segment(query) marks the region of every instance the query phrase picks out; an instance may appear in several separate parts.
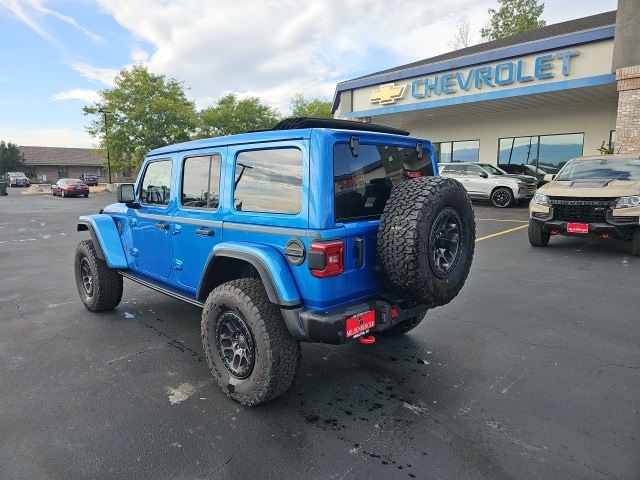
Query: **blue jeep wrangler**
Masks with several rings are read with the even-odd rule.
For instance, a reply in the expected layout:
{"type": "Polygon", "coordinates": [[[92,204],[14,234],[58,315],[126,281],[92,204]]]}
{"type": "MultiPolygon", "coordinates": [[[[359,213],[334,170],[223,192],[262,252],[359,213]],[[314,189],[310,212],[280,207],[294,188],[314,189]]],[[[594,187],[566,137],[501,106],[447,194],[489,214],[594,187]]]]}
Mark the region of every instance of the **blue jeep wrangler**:
{"type": "Polygon", "coordinates": [[[455,180],[439,176],[432,143],[397,129],[346,120],[289,118],[270,130],[188,142],[156,149],[148,153],[136,183],[119,185],[116,203],[105,207],[100,214],[80,216],[77,230],[90,232],[91,239],[80,241],[75,253],[75,278],[81,301],[92,313],[112,309],[121,302],[124,278],[203,308],[201,333],[207,361],[223,392],[247,407],[263,403],[285,392],[296,377],[301,361],[300,341],[342,344],[357,338],[364,343],[375,341],[375,335],[386,336],[407,333],[422,321],[428,309],[449,303],[461,289],[470,270],[475,245],[475,222],[472,207],[464,188],[455,180]]]}

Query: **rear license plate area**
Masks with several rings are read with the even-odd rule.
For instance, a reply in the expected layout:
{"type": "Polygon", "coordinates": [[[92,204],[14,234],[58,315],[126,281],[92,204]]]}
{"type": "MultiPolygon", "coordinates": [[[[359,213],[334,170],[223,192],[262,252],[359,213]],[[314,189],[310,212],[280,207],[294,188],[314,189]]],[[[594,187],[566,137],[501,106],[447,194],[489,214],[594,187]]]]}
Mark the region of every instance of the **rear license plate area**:
{"type": "Polygon", "coordinates": [[[375,309],[370,310],[354,315],[346,319],[346,338],[355,338],[364,334],[372,328],[375,328],[376,320],[375,309]]]}

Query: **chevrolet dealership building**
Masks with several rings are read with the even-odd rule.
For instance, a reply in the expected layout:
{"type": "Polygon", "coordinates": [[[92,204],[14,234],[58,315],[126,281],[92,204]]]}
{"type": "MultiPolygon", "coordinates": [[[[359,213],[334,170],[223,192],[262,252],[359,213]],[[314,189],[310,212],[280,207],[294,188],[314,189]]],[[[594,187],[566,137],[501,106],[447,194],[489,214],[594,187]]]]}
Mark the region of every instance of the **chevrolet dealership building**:
{"type": "Polygon", "coordinates": [[[507,167],[511,171],[524,170],[524,165],[538,166],[552,172],[573,156],[598,154],[601,148],[611,148],[617,153],[640,153],[640,32],[638,28],[640,5],[636,0],[619,0],[618,10],[545,27],[340,83],[336,89],[333,104],[334,116],[401,128],[433,142],[440,162],[455,161],[487,162],[507,167]]]}

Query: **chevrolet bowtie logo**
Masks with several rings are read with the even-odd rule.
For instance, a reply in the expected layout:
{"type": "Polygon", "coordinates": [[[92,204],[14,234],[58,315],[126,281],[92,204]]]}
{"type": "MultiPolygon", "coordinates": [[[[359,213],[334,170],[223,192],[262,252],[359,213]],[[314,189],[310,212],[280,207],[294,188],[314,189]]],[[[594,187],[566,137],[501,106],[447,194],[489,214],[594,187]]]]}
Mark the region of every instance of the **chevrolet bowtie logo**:
{"type": "Polygon", "coordinates": [[[387,84],[385,85],[381,85],[379,90],[373,91],[370,98],[370,103],[378,103],[382,105],[387,104],[395,103],[399,99],[403,97],[406,85],[396,86],[393,84],[387,84]]]}

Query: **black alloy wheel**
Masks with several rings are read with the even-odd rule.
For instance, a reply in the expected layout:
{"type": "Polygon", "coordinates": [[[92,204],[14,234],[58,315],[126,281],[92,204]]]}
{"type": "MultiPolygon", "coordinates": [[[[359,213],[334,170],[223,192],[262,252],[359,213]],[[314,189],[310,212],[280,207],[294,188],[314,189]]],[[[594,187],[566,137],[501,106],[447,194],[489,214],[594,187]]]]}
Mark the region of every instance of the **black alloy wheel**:
{"type": "Polygon", "coordinates": [[[504,187],[500,187],[494,191],[491,195],[491,201],[493,205],[499,208],[505,208],[509,207],[514,203],[514,199],[513,194],[508,188],[504,187]]]}
{"type": "Polygon", "coordinates": [[[461,255],[460,235],[461,223],[461,218],[457,211],[451,207],[447,207],[439,212],[433,223],[430,234],[429,249],[429,258],[431,266],[435,275],[440,278],[447,278],[455,269],[461,255]]]}
{"type": "Polygon", "coordinates": [[[80,261],[80,271],[81,283],[85,293],[87,297],[92,297],[94,293],[94,285],[93,274],[91,266],[88,261],[87,257],[82,257],[80,261]]]}
{"type": "Polygon", "coordinates": [[[242,318],[232,311],[227,311],[222,313],[218,321],[216,333],[216,345],[217,351],[223,364],[229,373],[236,378],[241,379],[245,379],[252,373],[255,363],[255,345],[250,330],[242,318]]]}

